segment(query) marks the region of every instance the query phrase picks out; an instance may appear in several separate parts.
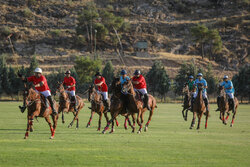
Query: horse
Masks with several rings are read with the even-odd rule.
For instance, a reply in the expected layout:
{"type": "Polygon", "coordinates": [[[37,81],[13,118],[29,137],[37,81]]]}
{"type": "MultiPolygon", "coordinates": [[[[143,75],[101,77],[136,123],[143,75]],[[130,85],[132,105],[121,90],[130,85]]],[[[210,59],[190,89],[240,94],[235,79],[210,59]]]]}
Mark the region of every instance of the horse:
{"type": "Polygon", "coordinates": [[[182,91],[184,95],[184,102],[183,106],[182,115],[185,121],[187,121],[188,111],[190,109],[191,105],[191,98],[189,90],[188,84],[185,84],[182,91]]]}
{"type": "MultiPolygon", "coordinates": [[[[127,107],[129,114],[131,114],[134,121],[135,119],[135,115],[137,112],[137,124],[139,125],[139,129],[137,133],[140,134],[142,130],[142,126],[144,121],[144,112],[148,109],[146,108],[147,107],[143,108],[143,103],[141,99],[139,97],[138,93],[135,92],[133,86],[132,81],[130,80],[126,82],[125,82],[122,87],[122,91],[127,94],[126,95],[128,99],[128,103],[126,107],[127,107]],[[140,121],[141,118],[141,123],[140,121]]],[[[148,95],[149,98],[148,103],[149,106],[151,110],[150,111],[149,117],[144,130],[146,132],[148,129],[149,124],[152,118],[153,113],[155,108],[157,108],[155,99],[152,95],[148,95]]]]}
{"type": "Polygon", "coordinates": [[[198,121],[197,130],[201,129],[200,128],[200,124],[202,115],[205,114],[206,116],[205,129],[207,129],[207,125],[209,113],[210,112],[206,110],[205,104],[203,99],[202,92],[204,88],[203,84],[202,83],[198,83],[197,88],[198,86],[198,91],[197,96],[194,100],[193,105],[193,117],[190,128],[191,130],[194,126],[195,124],[196,114],[198,117],[198,121]]]}
{"type": "Polygon", "coordinates": [[[135,131],[135,120],[133,120],[133,126],[131,123],[129,119],[129,115],[124,107],[124,102],[123,104],[121,89],[122,89],[120,81],[120,78],[114,78],[109,88],[109,89],[112,94],[111,100],[110,113],[112,118],[111,119],[107,124],[106,128],[104,129],[102,133],[105,133],[108,128],[109,124],[112,123],[112,127],[110,133],[113,133],[114,131],[114,121],[113,121],[119,114],[123,116],[125,116],[124,128],[127,130],[127,121],[131,127],[133,132],[135,131]]]}
{"type": "MultiPolygon", "coordinates": [[[[228,100],[228,96],[226,94],[223,86],[219,86],[219,99],[218,104],[220,105],[218,105],[220,113],[220,119],[221,119],[223,124],[227,125],[227,123],[230,113],[231,110],[233,110],[233,106],[229,104],[228,100]],[[226,118],[225,119],[225,114],[227,114],[226,118]]],[[[235,117],[237,110],[237,109],[239,105],[238,99],[235,96],[234,99],[235,104],[234,108],[235,106],[235,111],[233,113],[232,121],[230,127],[233,127],[235,117]]]]}
{"type": "MultiPolygon", "coordinates": [[[[53,116],[51,107],[48,107],[46,106],[45,97],[39,93],[38,93],[31,87],[27,87],[25,83],[25,90],[24,88],[23,98],[26,103],[27,109],[28,109],[27,116],[27,127],[24,139],[27,139],[32,128],[33,124],[34,117],[44,117],[50,127],[51,135],[50,139],[53,139],[54,137],[57,125],[58,115],[54,115],[53,116]],[[50,119],[50,115],[53,121],[53,127],[50,119]]],[[[54,100],[54,106],[56,110],[58,110],[58,106],[56,102],[54,100]]]]}
{"type": "Polygon", "coordinates": [[[75,103],[77,103],[76,109],[78,110],[76,112],[74,109],[74,105],[70,100],[70,95],[67,93],[66,92],[63,86],[63,83],[58,82],[57,91],[55,92],[59,92],[59,108],[58,112],[61,113],[62,113],[62,123],[65,123],[64,118],[64,112],[68,113],[71,112],[73,113],[74,117],[70,124],[69,123],[68,128],[70,128],[72,127],[75,120],[77,121],[76,128],[77,130],[79,127],[79,118],[78,116],[80,111],[84,106],[85,105],[83,101],[80,97],[76,95],[76,99],[75,103]]]}
{"type": "MultiPolygon", "coordinates": [[[[90,106],[91,111],[91,115],[86,127],[86,128],[90,127],[90,126],[94,113],[97,113],[99,116],[98,128],[97,131],[100,131],[101,125],[102,115],[104,114],[105,117],[108,124],[109,119],[107,113],[109,111],[105,110],[105,107],[103,103],[103,99],[102,95],[97,92],[94,85],[90,85],[88,91],[88,101],[91,102],[91,108],[90,106]]],[[[119,124],[117,120],[116,121],[116,125],[119,126],[119,124]]]]}

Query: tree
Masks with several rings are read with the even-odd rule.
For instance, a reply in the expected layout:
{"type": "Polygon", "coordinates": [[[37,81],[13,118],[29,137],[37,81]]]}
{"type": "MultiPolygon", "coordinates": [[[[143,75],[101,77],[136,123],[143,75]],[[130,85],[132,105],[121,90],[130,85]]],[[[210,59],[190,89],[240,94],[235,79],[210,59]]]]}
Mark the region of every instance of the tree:
{"type": "Polygon", "coordinates": [[[8,71],[9,73],[7,66],[4,66],[2,69],[1,85],[4,92],[8,95],[11,93],[11,89],[15,89],[13,88],[11,88],[8,76],[8,71]]]}
{"type": "Polygon", "coordinates": [[[30,65],[27,69],[26,75],[29,76],[31,76],[34,72],[35,68],[39,67],[37,66],[39,65],[35,55],[34,55],[31,60],[30,65]]]}
{"type": "Polygon", "coordinates": [[[250,100],[250,76],[249,78],[250,74],[250,66],[248,65],[243,66],[245,67],[240,68],[239,73],[233,76],[232,82],[233,82],[235,90],[235,94],[241,96],[241,102],[242,102],[244,97],[248,97],[249,102],[250,100]]]}
{"type": "Polygon", "coordinates": [[[103,69],[103,73],[102,74],[105,78],[106,79],[106,83],[111,83],[113,79],[114,75],[114,69],[111,61],[108,61],[103,69]]]}
{"type": "Polygon", "coordinates": [[[153,95],[157,92],[159,94],[160,94],[162,99],[166,97],[166,93],[168,92],[170,87],[170,83],[169,76],[168,76],[166,71],[161,61],[155,61],[150,70],[149,71],[146,76],[148,87],[149,90],[152,91],[153,95]]]}
{"type": "Polygon", "coordinates": [[[219,34],[218,30],[214,29],[210,30],[204,25],[201,25],[199,24],[191,28],[191,32],[193,37],[194,37],[194,41],[200,46],[200,50],[202,58],[203,59],[205,55],[205,51],[204,49],[205,45],[208,45],[210,49],[209,60],[211,55],[212,54],[216,54],[220,52],[221,52],[222,48],[222,43],[221,38],[219,34]]]}
{"type": "Polygon", "coordinates": [[[76,58],[75,65],[74,67],[79,77],[80,82],[84,83],[88,83],[92,82],[92,79],[96,72],[100,70],[101,68],[102,63],[100,59],[94,60],[90,59],[90,57],[88,57],[80,56],[76,58]]]}
{"type": "Polygon", "coordinates": [[[2,77],[4,77],[3,74],[3,70],[6,66],[6,60],[4,55],[1,55],[0,60],[0,93],[1,95],[4,91],[4,87],[3,89],[2,84],[4,78],[2,77]]]}
{"type": "MultiPolygon", "coordinates": [[[[10,66],[8,72],[9,70],[8,75],[8,79],[11,90],[10,88],[10,94],[12,95],[17,94],[19,90],[20,81],[19,77],[18,79],[14,69],[10,66]]],[[[13,96],[12,97],[13,99],[13,96]]]]}
{"type": "Polygon", "coordinates": [[[208,94],[212,94],[212,93],[216,92],[218,83],[218,79],[215,78],[213,72],[212,66],[210,63],[207,68],[208,69],[206,73],[205,74],[204,78],[206,79],[208,86],[207,94],[208,92],[208,94]]]}
{"type": "MultiPolygon", "coordinates": [[[[189,63],[191,64],[184,63],[183,65],[182,63],[180,70],[179,70],[177,75],[175,79],[175,86],[174,90],[176,94],[180,95],[182,94],[182,90],[184,83],[186,83],[188,81],[188,77],[191,75],[195,77],[197,75],[198,71],[194,63],[189,63]]],[[[200,68],[199,71],[201,71],[200,68]]]]}

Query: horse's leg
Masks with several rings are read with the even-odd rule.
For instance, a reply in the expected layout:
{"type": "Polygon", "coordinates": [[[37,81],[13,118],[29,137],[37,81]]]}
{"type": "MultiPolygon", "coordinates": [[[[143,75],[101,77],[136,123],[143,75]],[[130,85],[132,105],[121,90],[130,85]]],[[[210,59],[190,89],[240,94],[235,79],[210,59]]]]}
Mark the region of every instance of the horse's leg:
{"type": "Polygon", "coordinates": [[[104,134],[105,134],[107,130],[108,130],[110,125],[118,115],[119,113],[117,110],[116,112],[112,114],[112,111],[111,114],[111,119],[108,121],[106,126],[102,132],[104,134]]]}
{"type": "Polygon", "coordinates": [[[209,116],[209,111],[206,111],[206,116],[205,129],[207,129],[208,118],[209,116]]]}
{"type": "Polygon", "coordinates": [[[128,129],[127,124],[129,118],[127,117],[129,116],[125,116],[124,125],[125,130],[127,130],[128,129]]]}
{"type": "Polygon", "coordinates": [[[64,124],[65,123],[64,116],[64,111],[62,109],[62,123],[64,124]]]}
{"type": "Polygon", "coordinates": [[[53,130],[52,124],[48,115],[46,118],[45,116],[45,119],[49,126],[50,127],[51,135],[50,139],[53,139],[54,137],[54,128],[53,130]]]}
{"type": "Polygon", "coordinates": [[[132,115],[133,124],[132,127],[132,133],[136,132],[135,131],[135,124],[136,116],[134,112],[132,115]]]}
{"type": "Polygon", "coordinates": [[[73,118],[73,119],[69,125],[68,124],[68,128],[71,128],[72,127],[74,122],[77,118],[77,114],[76,116],[77,113],[73,111],[74,112],[72,112],[74,117],[73,118]]]}
{"type": "MultiPolygon", "coordinates": [[[[112,122],[111,131],[108,133],[113,133],[114,131],[114,119],[112,122]]],[[[115,119],[116,119],[116,118],[115,117],[115,119]]]]}
{"type": "Polygon", "coordinates": [[[119,123],[117,119],[115,118],[117,128],[119,125],[119,123]]]}
{"type": "Polygon", "coordinates": [[[101,122],[103,113],[102,111],[99,115],[99,119],[97,132],[98,131],[100,131],[101,126],[101,122]]]}
{"type": "Polygon", "coordinates": [[[196,116],[196,112],[193,111],[193,118],[191,122],[190,129],[194,129],[193,128],[195,125],[196,116]]]}
{"type": "Polygon", "coordinates": [[[222,120],[222,111],[220,111],[220,118],[218,119],[222,120]]]}
{"type": "Polygon", "coordinates": [[[237,112],[237,108],[235,106],[235,112],[233,113],[232,120],[230,127],[233,127],[235,116],[237,112]]]}
{"type": "Polygon", "coordinates": [[[202,114],[197,114],[198,116],[198,121],[197,130],[201,129],[200,128],[200,126],[202,114]]]}
{"type": "Polygon", "coordinates": [[[154,110],[154,106],[150,111],[149,117],[144,130],[146,132],[148,129],[149,124],[151,121],[154,110]]]}
{"type": "Polygon", "coordinates": [[[142,111],[141,115],[140,119],[141,117],[141,125],[143,128],[144,118],[144,113],[142,111]]]}
{"type": "Polygon", "coordinates": [[[137,133],[140,134],[142,129],[142,125],[140,121],[140,118],[142,114],[142,110],[141,112],[140,110],[137,116],[137,123],[139,127],[139,129],[137,133]]]}
{"type": "Polygon", "coordinates": [[[224,125],[226,125],[225,118],[225,112],[227,111],[223,111],[222,114],[222,120],[224,125]]]}
{"type": "Polygon", "coordinates": [[[53,139],[55,134],[56,129],[59,116],[57,115],[53,115],[52,113],[53,127],[53,132],[51,138],[52,139],[53,139]]]}
{"type": "Polygon", "coordinates": [[[86,128],[90,127],[91,122],[94,114],[96,112],[92,111],[91,110],[91,115],[86,127],[86,128]]]}
{"type": "Polygon", "coordinates": [[[29,132],[33,123],[32,120],[33,119],[29,116],[27,116],[27,121],[28,119],[27,123],[27,127],[24,139],[27,139],[29,135],[29,132]]]}
{"type": "Polygon", "coordinates": [[[185,112],[184,114],[185,108],[183,106],[182,114],[184,121],[185,119],[185,112]]]}
{"type": "Polygon", "coordinates": [[[186,121],[187,121],[188,111],[188,109],[186,109],[185,120],[186,121]]]}

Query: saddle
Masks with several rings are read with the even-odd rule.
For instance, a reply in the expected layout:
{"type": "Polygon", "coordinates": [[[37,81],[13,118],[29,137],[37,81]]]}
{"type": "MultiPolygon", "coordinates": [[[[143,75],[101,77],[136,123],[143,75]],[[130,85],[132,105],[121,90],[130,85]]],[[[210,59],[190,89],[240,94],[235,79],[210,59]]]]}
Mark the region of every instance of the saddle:
{"type": "Polygon", "coordinates": [[[135,98],[143,102],[144,96],[142,93],[136,90],[135,93],[136,93],[135,98]]]}
{"type": "Polygon", "coordinates": [[[46,97],[42,94],[40,94],[41,103],[42,107],[49,108],[47,107],[51,107],[49,102],[47,98],[44,98],[46,97]]]}

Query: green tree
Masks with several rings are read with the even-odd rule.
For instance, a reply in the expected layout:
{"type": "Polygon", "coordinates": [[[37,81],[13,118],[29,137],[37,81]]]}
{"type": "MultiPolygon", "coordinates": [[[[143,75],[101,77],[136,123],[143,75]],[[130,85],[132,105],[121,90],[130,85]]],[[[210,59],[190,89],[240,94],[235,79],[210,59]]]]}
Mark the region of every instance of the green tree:
{"type": "Polygon", "coordinates": [[[247,97],[250,102],[250,76],[249,78],[250,74],[250,66],[248,65],[243,66],[245,67],[240,68],[239,73],[233,76],[232,82],[233,82],[235,90],[235,94],[240,96],[241,98],[241,102],[242,102],[244,97],[247,97]]]}
{"type": "Polygon", "coordinates": [[[7,66],[4,66],[2,69],[1,84],[3,91],[8,95],[10,95],[11,91],[11,89],[15,89],[13,88],[11,88],[10,82],[8,76],[9,71],[8,70],[7,66]]]}
{"type": "Polygon", "coordinates": [[[4,91],[4,87],[3,89],[2,84],[4,77],[3,75],[4,75],[3,71],[4,73],[4,69],[6,66],[6,60],[4,55],[1,55],[0,60],[0,93],[1,95],[4,91]]]}
{"type": "Polygon", "coordinates": [[[191,28],[191,32],[193,37],[194,37],[194,41],[197,43],[200,48],[200,50],[202,58],[203,59],[205,55],[205,51],[204,49],[205,45],[208,45],[210,49],[209,60],[211,55],[212,54],[216,54],[220,52],[221,52],[222,48],[222,43],[221,38],[219,34],[218,30],[214,29],[210,30],[204,25],[201,25],[199,24],[191,28]]]}
{"type": "Polygon", "coordinates": [[[105,78],[106,79],[106,83],[111,83],[113,79],[114,75],[114,69],[111,61],[108,61],[103,69],[103,73],[102,74],[105,78]]]}
{"type": "Polygon", "coordinates": [[[34,55],[31,60],[30,65],[27,69],[26,75],[29,76],[31,76],[34,72],[35,68],[39,67],[37,66],[39,65],[35,55],[34,55]]]}
{"type": "Polygon", "coordinates": [[[84,83],[88,83],[92,82],[92,79],[96,72],[97,70],[98,72],[101,68],[102,63],[101,60],[97,59],[98,60],[93,60],[89,57],[80,56],[76,58],[75,65],[74,67],[78,75],[80,82],[84,83]]]}
{"type": "Polygon", "coordinates": [[[10,66],[8,72],[9,70],[8,75],[8,79],[11,90],[10,89],[10,94],[13,95],[18,93],[20,84],[19,85],[20,81],[20,80],[17,76],[14,69],[10,66]]]}
{"type": "Polygon", "coordinates": [[[208,94],[212,94],[212,93],[216,92],[218,83],[218,79],[215,78],[213,73],[213,69],[211,63],[210,63],[207,68],[208,69],[206,73],[205,74],[204,78],[206,79],[208,86],[207,94],[208,92],[208,94]]]}
{"type": "MultiPolygon", "coordinates": [[[[174,90],[176,94],[181,95],[182,93],[182,89],[184,84],[188,81],[188,77],[191,75],[195,77],[197,75],[198,71],[194,63],[188,63],[190,64],[185,63],[183,65],[182,63],[180,70],[179,70],[177,75],[175,79],[175,86],[174,90]]],[[[200,69],[199,71],[201,71],[200,69]]]]}
{"type": "Polygon", "coordinates": [[[170,86],[170,81],[169,76],[168,76],[166,71],[161,61],[155,61],[151,68],[147,74],[146,77],[149,91],[150,90],[154,96],[156,92],[157,93],[161,96],[162,100],[164,98],[165,100],[166,95],[169,90],[170,86]]]}

